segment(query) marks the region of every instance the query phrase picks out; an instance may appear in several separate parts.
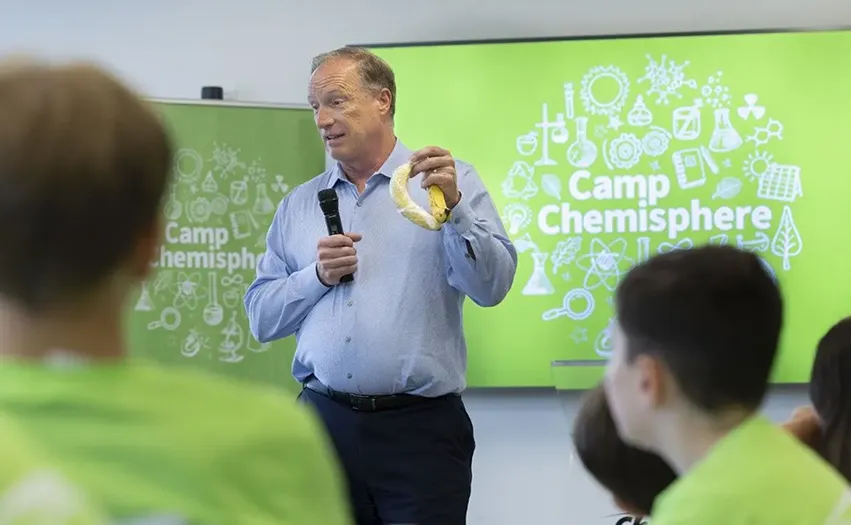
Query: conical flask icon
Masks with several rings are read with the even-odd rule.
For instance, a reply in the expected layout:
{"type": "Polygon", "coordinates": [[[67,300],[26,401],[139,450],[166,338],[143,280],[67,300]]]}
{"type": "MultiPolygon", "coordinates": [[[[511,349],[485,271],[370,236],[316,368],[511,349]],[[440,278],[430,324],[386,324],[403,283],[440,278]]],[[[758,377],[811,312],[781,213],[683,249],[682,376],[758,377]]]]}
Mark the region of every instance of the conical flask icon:
{"type": "Polygon", "coordinates": [[[266,183],[259,183],[256,188],[256,195],[252,211],[256,214],[262,215],[274,213],[275,209],[275,205],[268,196],[266,183]]]}
{"type": "Polygon", "coordinates": [[[715,127],[709,145],[709,149],[714,152],[727,152],[735,150],[743,144],[743,139],[733,126],[730,120],[730,112],[729,108],[719,108],[714,111],[715,123],[715,127]]]}

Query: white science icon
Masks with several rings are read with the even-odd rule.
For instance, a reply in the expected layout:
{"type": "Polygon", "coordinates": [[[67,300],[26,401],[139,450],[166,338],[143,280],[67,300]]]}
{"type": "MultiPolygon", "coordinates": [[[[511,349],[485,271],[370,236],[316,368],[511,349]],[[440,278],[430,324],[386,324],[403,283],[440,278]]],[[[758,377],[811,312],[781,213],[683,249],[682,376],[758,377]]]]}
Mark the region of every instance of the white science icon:
{"type": "Polygon", "coordinates": [[[596,336],[594,342],[594,351],[599,356],[607,359],[611,357],[614,345],[614,341],[613,339],[616,320],[614,317],[609,320],[607,324],[596,336]]]}
{"type": "Polygon", "coordinates": [[[644,101],[643,96],[639,94],[636,99],[634,106],[629,112],[627,116],[627,121],[629,125],[639,127],[646,126],[652,123],[653,119],[652,112],[647,107],[644,101]]]}
{"type": "Polygon", "coordinates": [[[549,256],[548,252],[533,251],[531,255],[533,262],[533,268],[532,273],[520,294],[527,296],[531,296],[550,295],[555,293],[555,289],[546,272],[546,266],[549,256]]]}
{"type": "Polygon", "coordinates": [[[561,306],[547,310],[542,315],[542,320],[547,321],[554,320],[564,316],[575,321],[580,321],[586,319],[593,313],[595,306],[595,301],[593,296],[589,291],[582,288],[575,288],[565,293],[561,306]]]}
{"type": "Polygon", "coordinates": [[[574,142],[568,148],[566,153],[568,162],[572,165],[579,168],[585,168],[589,167],[596,161],[598,154],[597,146],[588,138],[587,131],[588,117],[576,117],[574,121],[576,128],[576,134],[574,142]]]}
{"type": "Polygon", "coordinates": [[[589,252],[579,257],[576,262],[576,266],[585,272],[583,287],[588,290],[592,290],[602,286],[610,292],[615,290],[619,281],[634,263],[634,259],[626,255],[627,243],[624,238],[618,238],[607,244],[595,237],[591,242],[589,252]]]}
{"type": "Polygon", "coordinates": [[[531,131],[522,135],[521,135],[516,138],[516,148],[519,154],[523,156],[531,156],[538,150],[538,132],[531,131]]]}
{"type": "Polygon", "coordinates": [[[774,236],[770,244],[771,253],[781,258],[782,262],[782,268],[785,272],[791,269],[791,258],[801,254],[803,246],[803,242],[800,234],[794,221],[791,208],[787,205],[785,205],[774,236]]]}
{"type": "Polygon", "coordinates": [[[766,199],[792,203],[798,197],[803,196],[800,172],[800,167],[792,165],[783,165],[771,162],[768,166],[766,172],[759,177],[757,192],[758,197],[766,199]]]}
{"type": "Polygon", "coordinates": [[[714,152],[729,152],[735,150],[741,146],[744,142],[741,136],[734,127],[730,119],[730,108],[719,108],[714,110],[715,126],[709,144],[709,149],[714,152]]]}

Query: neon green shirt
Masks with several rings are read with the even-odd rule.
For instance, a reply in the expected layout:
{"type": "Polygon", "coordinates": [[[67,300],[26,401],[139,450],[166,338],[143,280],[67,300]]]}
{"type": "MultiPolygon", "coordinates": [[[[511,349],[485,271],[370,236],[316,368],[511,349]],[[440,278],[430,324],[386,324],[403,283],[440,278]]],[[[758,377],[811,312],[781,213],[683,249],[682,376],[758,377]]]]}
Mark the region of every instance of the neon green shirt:
{"type": "Polygon", "coordinates": [[[0,525],[107,525],[107,521],[100,515],[79,490],[75,487],[37,452],[35,446],[26,438],[25,434],[8,419],[0,415],[0,525]]]}
{"type": "Polygon", "coordinates": [[[290,525],[310,523],[340,525],[352,523],[335,456],[312,414],[278,392],[181,367],[168,368],[128,361],[108,364],[73,364],[61,366],[4,362],[0,366],[0,410],[9,411],[27,432],[36,437],[44,449],[103,507],[115,523],[187,525],[290,525]]]}
{"type": "Polygon", "coordinates": [[[719,442],[702,461],[672,484],[657,499],[652,512],[652,525],[746,525],[835,525],[851,523],[851,494],[844,479],[816,454],[762,416],[755,416],[734,430],[719,442]]]}

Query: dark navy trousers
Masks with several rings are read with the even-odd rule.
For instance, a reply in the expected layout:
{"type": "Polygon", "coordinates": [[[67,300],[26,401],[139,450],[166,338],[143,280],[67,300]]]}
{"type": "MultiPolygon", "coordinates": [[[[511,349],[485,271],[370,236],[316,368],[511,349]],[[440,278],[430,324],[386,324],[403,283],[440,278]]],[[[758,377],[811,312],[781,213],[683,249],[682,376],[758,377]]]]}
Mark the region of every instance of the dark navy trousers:
{"type": "Polygon", "coordinates": [[[424,400],[410,406],[378,411],[357,411],[348,406],[305,387],[299,396],[300,402],[312,406],[323,422],[345,472],[357,525],[465,525],[472,480],[472,462],[475,446],[473,426],[460,396],[454,395],[424,400]]]}

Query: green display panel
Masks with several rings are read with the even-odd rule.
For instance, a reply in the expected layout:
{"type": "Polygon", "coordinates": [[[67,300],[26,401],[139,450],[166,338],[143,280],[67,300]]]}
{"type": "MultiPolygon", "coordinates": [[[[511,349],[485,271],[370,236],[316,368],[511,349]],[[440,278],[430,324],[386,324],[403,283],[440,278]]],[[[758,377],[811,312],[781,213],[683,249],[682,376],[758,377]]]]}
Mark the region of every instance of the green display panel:
{"type": "Polygon", "coordinates": [[[734,244],[757,252],[782,285],[787,304],[786,324],[775,382],[806,382],[816,341],[838,318],[847,315],[851,283],[845,277],[851,254],[845,227],[851,184],[848,150],[851,140],[851,32],[831,32],[704,35],[571,40],[541,42],[373,47],[396,70],[399,98],[396,125],[399,136],[413,149],[432,144],[449,148],[455,156],[473,163],[486,183],[520,254],[515,286],[503,304],[486,310],[467,303],[465,325],[469,349],[470,386],[588,386],[600,377],[603,366],[584,366],[587,361],[607,359],[611,348],[612,291],[631,266],[651,255],[703,243],[734,244]]]}
{"type": "Polygon", "coordinates": [[[290,371],[295,345],[293,337],[261,346],[250,334],[243,304],[244,292],[255,276],[256,261],[265,251],[265,237],[278,204],[292,188],[324,171],[325,156],[310,110],[213,104],[158,103],[178,143],[174,169],[174,183],[164,207],[164,236],[155,271],[130,304],[131,352],[171,364],[196,366],[247,379],[285,387],[294,385],[290,371]]]}

